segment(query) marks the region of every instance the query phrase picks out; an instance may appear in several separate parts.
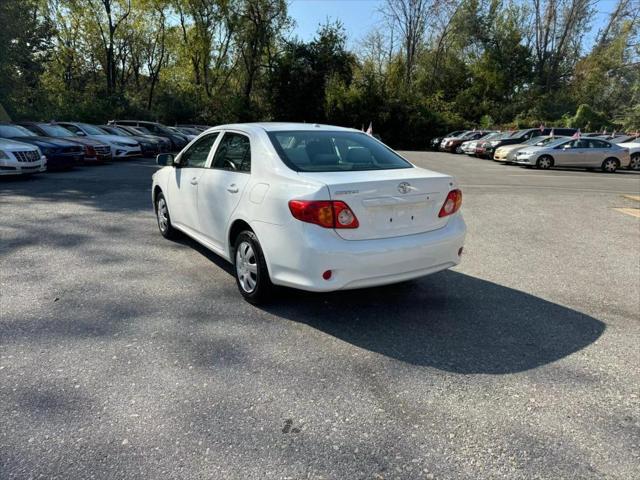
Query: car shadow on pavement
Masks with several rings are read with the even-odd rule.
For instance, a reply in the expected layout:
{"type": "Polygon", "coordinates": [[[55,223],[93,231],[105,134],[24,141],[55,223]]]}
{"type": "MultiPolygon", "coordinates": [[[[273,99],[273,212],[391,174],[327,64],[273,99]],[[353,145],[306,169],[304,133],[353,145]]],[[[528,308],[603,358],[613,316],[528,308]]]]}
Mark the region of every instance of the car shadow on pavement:
{"type": "Polygon", "coordinates": [[[400,361],[462,374],[506,374],[528,370],[551,363],[579,351],[597,340],[605,330],[605,324],[592,317],[523,292],[454,271],[446,271],[422,279],[390,286],[322,294],[283,289],[273,303],[263,308],[269,313],[308,325],[353,345],[400,361]]]}

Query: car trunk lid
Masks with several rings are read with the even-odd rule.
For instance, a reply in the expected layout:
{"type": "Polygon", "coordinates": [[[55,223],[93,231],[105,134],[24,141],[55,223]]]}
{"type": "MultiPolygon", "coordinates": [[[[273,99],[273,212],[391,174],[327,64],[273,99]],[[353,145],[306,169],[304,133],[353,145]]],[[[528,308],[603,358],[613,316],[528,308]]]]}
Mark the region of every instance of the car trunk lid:
{"type": "Polygon", "coordinates": [[[347,240],[365,240],[387,238],[423,233],[441,228],[447,224],[447,217],[441,219],[438,215],[449,191],[455,187],[452,177],[418,168],[405,169],[338,172],[300,172],[301,176],[324,183],[328,188],[331,200],[339,200],[345,202],[360,221],[357,229],[336,229],[337,234],[347,240]]]}

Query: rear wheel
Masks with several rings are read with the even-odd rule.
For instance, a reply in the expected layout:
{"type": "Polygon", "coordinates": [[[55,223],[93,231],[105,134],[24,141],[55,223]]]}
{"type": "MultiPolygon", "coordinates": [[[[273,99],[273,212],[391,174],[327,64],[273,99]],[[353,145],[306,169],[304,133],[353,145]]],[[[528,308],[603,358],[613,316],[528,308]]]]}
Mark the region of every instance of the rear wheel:
{"type": "Polygon", "coordinates": [[[640,153],[636,153],[631,156],[631,158],[630,163],[628,168],[632,170],[640,170],[640,153]]]}
{"type": "Polygon", "coordinates": [[[249,302],[253,304],[258,304],[263,303],[268,300],[274,289],[270,279],[265,259],[259,242],[256,236],[252,231],[247,230],[240,233],[236,239],[234,261],[236,279],[238,288],[243,297],[249,302]]]}
{"type": "Polygon", "coordinates": [[[462,148],[461,146],[457,146],[455,150],[455,151],[457,154],[461,154],[463,153],[462,148]]]}
{"type": "Polygon", "coordinates": [[[615,158],[608,158],[603,161],[601,168],[603,172],[608,173],[615,173],[619,166],[619,161],[615,158]]]}
{"type": "Polygon", "coordinates": [[[540,169],[550,169],[553,165],[553,160],[550,156],[546,155],[543,155],[538,159],[536,163],[536,167],[540,169]]]}

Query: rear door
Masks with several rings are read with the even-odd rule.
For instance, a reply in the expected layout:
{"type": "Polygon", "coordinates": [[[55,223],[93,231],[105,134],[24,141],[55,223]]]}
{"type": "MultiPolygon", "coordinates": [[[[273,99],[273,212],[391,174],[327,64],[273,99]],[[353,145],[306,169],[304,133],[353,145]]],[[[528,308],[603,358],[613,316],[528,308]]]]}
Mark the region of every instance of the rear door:
{"type": "Polygon", "coordinates": [[[451,177],[418,168],[401,168],[403,169],[364,171],[338,172],[300,172],[301,176],[320,181],[326,184],[329,190],[331,199],[344,201],[351,209],[358,219],[359,227],[355,229],[336,229],[337,234],[347,240],[362,240],[386,238],[423,233],[445,227],[449,217],[439,218],[438,215],[448,193],[454,186],[451,177]]]}
{"type": "Polygon", "coordinates": [[[226,231],[231,217],[250,179],[251,169],[251,143],[248,135],[238,132],[226,131],[218,143],[209,168],[205,169],[199,186],[198,197],[199,221],[202,234],[212,243],[221,250],[225,250],[226,231]]]}

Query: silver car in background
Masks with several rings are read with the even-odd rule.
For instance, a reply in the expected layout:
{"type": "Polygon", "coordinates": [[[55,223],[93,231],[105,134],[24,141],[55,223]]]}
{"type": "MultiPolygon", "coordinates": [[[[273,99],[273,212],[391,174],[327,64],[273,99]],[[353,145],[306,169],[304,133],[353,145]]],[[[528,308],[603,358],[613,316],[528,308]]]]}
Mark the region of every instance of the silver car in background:
{"type": "Polygon", "coordinates": [[[629,166],[630,160],[629,150],[601,139],[591,138],[582,138],[572,139],[563,138],[540,147],[527,147],[517,152],[515,162],[517,164],[527,166],[534,166],[541,169],[548,169],[552,167],[569,167],[593,169],[598,168],[607,173],[613,173],[619,168],[629,166]]]}

